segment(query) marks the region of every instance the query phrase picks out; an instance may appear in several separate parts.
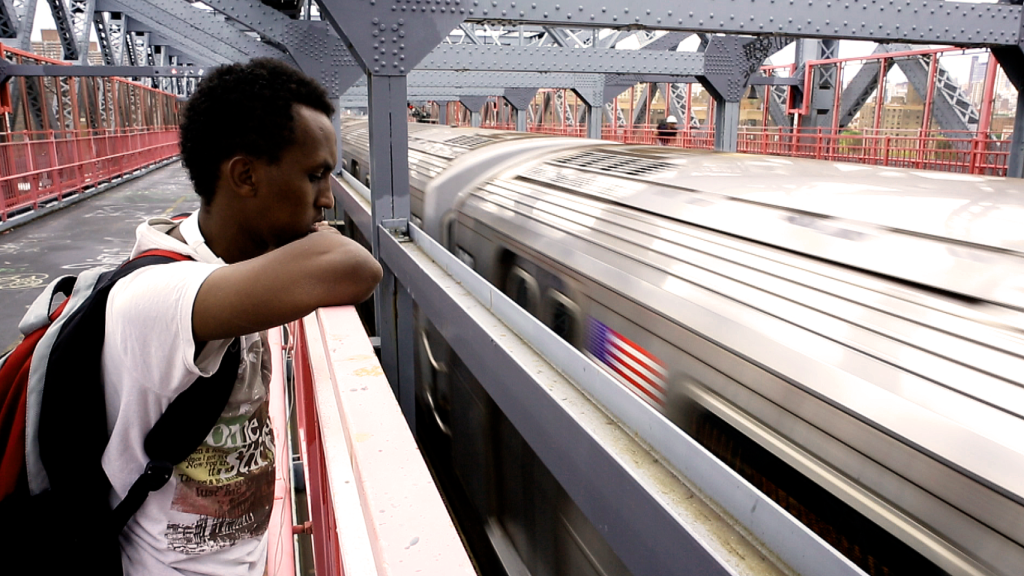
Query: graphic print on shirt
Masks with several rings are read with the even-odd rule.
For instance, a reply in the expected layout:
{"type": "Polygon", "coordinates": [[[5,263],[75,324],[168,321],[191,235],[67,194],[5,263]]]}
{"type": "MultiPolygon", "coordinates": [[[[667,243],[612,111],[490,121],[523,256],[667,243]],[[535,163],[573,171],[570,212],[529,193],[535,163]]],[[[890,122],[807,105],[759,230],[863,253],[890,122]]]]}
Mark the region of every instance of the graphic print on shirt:
{"type": "Polygon", "coordinates": [[[269,524],[275,486],[274,469],[274,440],[266,397],[265,376],[269,376],[269,364],[259,337],[248,346],[239,370],[239,379],[224,412],[203,443],[192,455],[174,469],[177,481],[170,510],[198,516],[194,523],[168,523],[166,535],[168,549],[189,555],[205,553],[230,546],[241,539],[259,537],[265,533],[269,524]]]}

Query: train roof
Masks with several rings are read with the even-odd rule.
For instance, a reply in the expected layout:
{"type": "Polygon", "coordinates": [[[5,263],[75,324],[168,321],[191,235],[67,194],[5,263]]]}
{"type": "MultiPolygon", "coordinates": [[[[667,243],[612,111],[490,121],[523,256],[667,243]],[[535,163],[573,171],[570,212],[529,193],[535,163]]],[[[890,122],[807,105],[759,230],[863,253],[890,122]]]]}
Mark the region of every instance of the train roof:
{"type": "MultiPolygon", "coordinates": [[[[644,146],[616,146],[567,154],[547,162],[581,171],[608,173],[687,191],[694,191],[823,217],[839,219],[1024,253],[1024,182],[1001,178],[921,170],[882,167],[796,158],[686,150],[665,150],[644,146]]],[[[665,204],[664,192],[648,186],[619,196],[616,201],[642,208],[665,204]]]]}
{"type": "Polygon", "coordinates": [[[1024,194],[1017,183],[1006,179],[790,158],[631,146],[591,146],[561,153],[516,168],[500,176],[545,185],[823,259],[969,297],[1024,309],[1024,233],[1024,194]]]}

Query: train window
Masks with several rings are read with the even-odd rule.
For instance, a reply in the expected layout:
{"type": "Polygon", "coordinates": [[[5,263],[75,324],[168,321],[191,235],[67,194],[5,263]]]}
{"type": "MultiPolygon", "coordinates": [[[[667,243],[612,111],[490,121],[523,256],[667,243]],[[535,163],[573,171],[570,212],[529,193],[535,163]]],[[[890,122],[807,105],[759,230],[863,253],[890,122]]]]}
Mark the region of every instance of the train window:
{"type": "Polygon", "coordinates": [[[578,345],[580,312],[578,306],[567,296],[555,290],[549,290],[547,294],[550,313],[549,318],[551,330],[568,343],[578,345]]]}
{"type": "Polygon", "coordinates": [[[509,274],[506,290],[506,294],[521,307],[527,311],[534,312],[536,304],[539,298],[539,289],[537,281],[528,273],[518,266],[514,266],[509,274]]]}
{"type": "Polygon", "coordinates": [[[458,259],[471,268],[475,270],[475,260],[470,253],[460,246],[458,246],[456,250],[456,255],[458,259]]]}
{"type": "Polygon", "coordinates": [[[449,214],[446,218],[446,223],[444,230],[445,235],[442,239],[442,245],[450,248],[455,245],[455,240],[457,219],[453,216],[449,214]]]}

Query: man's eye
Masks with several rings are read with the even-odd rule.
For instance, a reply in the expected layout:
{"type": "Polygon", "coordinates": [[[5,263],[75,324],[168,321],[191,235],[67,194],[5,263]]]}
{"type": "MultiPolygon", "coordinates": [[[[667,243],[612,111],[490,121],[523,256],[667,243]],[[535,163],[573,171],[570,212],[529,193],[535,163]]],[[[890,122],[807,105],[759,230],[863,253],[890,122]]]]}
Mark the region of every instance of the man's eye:
{"type": "Polygon", "coordinates": [[[316,182],[323,179],[326,175],[326,171],[322,173],[312,174],[309,175],[309,180],[312,182],[316,182]]]}

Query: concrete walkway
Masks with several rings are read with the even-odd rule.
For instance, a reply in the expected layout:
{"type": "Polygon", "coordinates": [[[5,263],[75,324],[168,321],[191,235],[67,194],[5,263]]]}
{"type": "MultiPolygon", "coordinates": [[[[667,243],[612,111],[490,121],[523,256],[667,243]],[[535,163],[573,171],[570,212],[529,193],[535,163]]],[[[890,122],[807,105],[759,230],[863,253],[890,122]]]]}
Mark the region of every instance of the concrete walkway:
{"type": "Polygon", "coordinates": [[[170,165],[110,189],[64,209],[0,234],[0,354],[8,349],[21,338],[17,326],[26,309],[49,282],[62,275],[75,274],[94,266],[119,264],[129,255],[138,225],[147,218],[193,211],[199,208],[199,198],[194,193],[186,172],[177,161],[170,165]]]}

